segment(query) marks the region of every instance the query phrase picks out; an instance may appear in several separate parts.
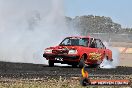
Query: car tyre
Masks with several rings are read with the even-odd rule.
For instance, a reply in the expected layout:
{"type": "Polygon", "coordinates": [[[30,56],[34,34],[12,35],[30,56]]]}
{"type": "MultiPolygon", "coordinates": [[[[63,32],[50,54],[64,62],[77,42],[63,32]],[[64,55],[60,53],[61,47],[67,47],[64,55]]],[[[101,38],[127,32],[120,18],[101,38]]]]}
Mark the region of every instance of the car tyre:
{"type": "Polygon", "coordinates": [[[72,67],[75,68],[76,68],[78,64],[72,64],[72,67]]]}
{"type": "Polygon", "coordinates": [[[84,54],[81,58],[81,59],[78,65],[80,67],[78,68],[83,68],[85,65],[84,60],[85,62],[84,54]]]}
{"type": "Polygon", "coordinates": [[[50,60],[47,62],[49,63],[49,67],[53,67],[54,66],[54,62],[50,60]]]}

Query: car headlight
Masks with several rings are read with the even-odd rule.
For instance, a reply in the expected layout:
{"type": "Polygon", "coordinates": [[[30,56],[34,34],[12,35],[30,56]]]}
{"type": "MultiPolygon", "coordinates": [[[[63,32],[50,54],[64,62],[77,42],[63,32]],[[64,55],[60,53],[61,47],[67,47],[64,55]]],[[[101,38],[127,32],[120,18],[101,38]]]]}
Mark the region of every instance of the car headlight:
{"type": "Polygon", "coordinates": [[[43,52],[46,53],[52,53],[52,49],[47,49],[43,52]]]}
{"type": "Polygon", "coordinates": [[[77,50],[69,50],[68,54],[77,54],[77,50]]]}

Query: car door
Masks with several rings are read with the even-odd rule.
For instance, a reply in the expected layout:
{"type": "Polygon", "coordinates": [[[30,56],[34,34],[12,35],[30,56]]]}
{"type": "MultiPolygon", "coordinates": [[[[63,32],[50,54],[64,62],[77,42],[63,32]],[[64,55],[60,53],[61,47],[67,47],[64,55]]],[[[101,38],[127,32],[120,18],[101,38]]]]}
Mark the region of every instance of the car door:
{"type": "Polygon", "coordinates": [[[105,55],[105,47],[100,39],[96,39],[97,48],[98,50],[97,59],[99,60],[103,60],[103,59],[105,55]]]}
{"type": "Polygon", "coordinates": [[[97,47],[96,39],[95,38],[91,38],[90,41],[89,48],[89,52],[88,50],[89,54],[88,58],[89,56],[88,60],[89,62],[93,62],[97,61],[97,55],[99,55],[99,51],[97,47]]]}

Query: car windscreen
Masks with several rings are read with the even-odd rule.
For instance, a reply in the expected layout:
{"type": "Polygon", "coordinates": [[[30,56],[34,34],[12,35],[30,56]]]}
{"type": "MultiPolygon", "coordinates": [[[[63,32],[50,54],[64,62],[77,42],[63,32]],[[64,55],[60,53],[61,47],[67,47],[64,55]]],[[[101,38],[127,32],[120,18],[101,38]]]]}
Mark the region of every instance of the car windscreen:
{"type": "Polygon", "coordinates": [[[88,42],[89,42],[88,38],[79,38],[67,37],[69,38],[65,38],[60,44],[60,45],[67,46],[88,46],[88,42]]]}

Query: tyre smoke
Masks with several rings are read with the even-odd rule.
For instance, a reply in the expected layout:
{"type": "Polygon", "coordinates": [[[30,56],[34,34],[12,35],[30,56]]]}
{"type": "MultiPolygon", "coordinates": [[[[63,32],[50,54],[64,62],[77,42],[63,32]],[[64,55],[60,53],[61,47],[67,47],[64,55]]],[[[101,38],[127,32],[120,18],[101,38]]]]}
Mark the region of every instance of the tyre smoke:
{"type": "Polygon", "coordinates": [[[72,30],[68,30],[67,26],[65,25],[64,12],[63,4],[63,0],[0,0],[0,61],[13,62],[31,63],[40,64],[45,64],[47,63],[43,58],[42,56],[45,48],[51,46],[58,44],[60,41],[61,40],[66,36],[72,35],[72,30]]]}
{"type": "Polygon", "coordinates": [[[119,50],[115,48],[110,46],[107,42],[103,42],[107,49],[110,49],[112,52],[112,57],[113,61],[112,62],[107,60],[105,57],[104,59],[100,65],[100,68],[111,69],[112,68],[116,68],[119,64],[119,59],[120,53],[119,55],[119,50]]]}

